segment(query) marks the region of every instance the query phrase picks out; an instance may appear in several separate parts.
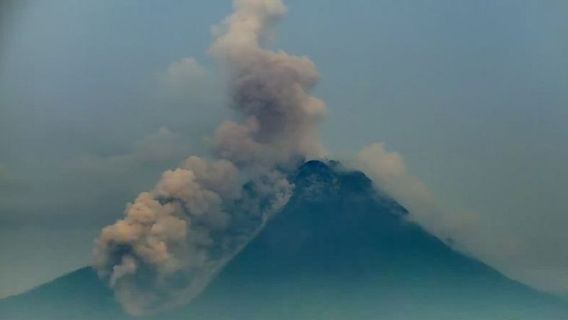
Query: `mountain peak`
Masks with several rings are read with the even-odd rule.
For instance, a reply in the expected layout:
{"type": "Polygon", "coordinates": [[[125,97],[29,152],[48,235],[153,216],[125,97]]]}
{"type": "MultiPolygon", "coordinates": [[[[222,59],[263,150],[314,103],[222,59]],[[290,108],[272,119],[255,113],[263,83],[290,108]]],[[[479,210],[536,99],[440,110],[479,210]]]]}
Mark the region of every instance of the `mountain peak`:
{"type": "Polygon", "coordinates": [[[385,193],[374,187],[371,179],[366,176],[363,172],[346,168],[338,161],[328,161],[312,160],[305,163],[299,167],[295,175],[291,178],[296,188],[294,194],[293,202],[299,199],[310,202],[326,202],[331,203],[335,201],[348,198],[352,200],[358,199],[362,201],[371,201],[382,207],[383,211],[401,215],[407,214],[407,210],[385,193]]]}
{"type": "Polygon", "coordinates": [[[338,175],[329,165],[321,161],[313,160],[305,163],[299,167],[296,173],[291,179],[295,186],[294,197],[301,197],[306,200],[315,201],[322,201],[330,197],[337,192],[339,186],[338,183],[339,182],[338,175]]]}
{"type": "MultiPolygon", "coordinates": [[[[553,297],[540,293],[507,278],[479,261],[461,254],[406,219],[406,210],[393,199],[380,192],[376,192],[370,179],[360,172],[346,169],[339,162],[313,161],[304,162],[290,178],[295,186],[294,194],[285,208],[271,219],[255,239],[223,269],[202,294],[184,308],[146,318],[165,320],[292,319],[305,320],[330,319],[448,320],[452,319],[471,320],[485,319],[552,320],[564,319],[568,314],[568,308],[565,303],[553,297]]],[[[121,311],[112,294],[96,277],[92,269],[84,268],[22,295],[0,301],[0,319],[21,320],[83,319],[88,320],[110,319],[115,320],[133,319],[121,311]]]]}

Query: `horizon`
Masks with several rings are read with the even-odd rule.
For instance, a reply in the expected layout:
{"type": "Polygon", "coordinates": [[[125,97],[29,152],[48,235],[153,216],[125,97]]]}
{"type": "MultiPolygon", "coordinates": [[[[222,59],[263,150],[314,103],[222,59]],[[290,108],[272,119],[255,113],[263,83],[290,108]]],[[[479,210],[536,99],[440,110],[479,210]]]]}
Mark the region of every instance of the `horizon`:
{"type": "MultiPolygon", "coordinates": [[[[505,0],[501,2],[457,3],[445,1],[412,4],[358,1],[343,3],[266,0],[241,0],[213,3],[180,1],[169,3],[58,0],[48,4],[35,1],[2,4],[0,50],[0,298],[20,294],[85,265],[94,265],[122,302],[139,311],[140,304],[128,287],[137,265],[155,264],[150,256],[115,256],[123,231],[121,223],[144,225],[136,210],[153,211],[169,259],[145,280],[144,285],[162,291],[158,278],[181,271],[204,278],[194,285],[188,280],[187,287],[195,297],[218,275],[287,203],[295,190],[285,174],[301,159],[336,159],[350,169],[363,171],[373,184],[410,211],[410,220],[440,239],[450,239],[457,250],[532,288],[562,297],[568,297],[568,265],[565,205],[562,186],[568,183],[568,149],[564,148],[568,130],[562,121],[568,114],[566,39],[568,4],[505,0]],[[213,248],[184,251],[177,247],[181,237],[198,249],[198,233],[206,229],[213,248]],[[261,199],[254,199],[240,183],[249,181],[261,199]],[[199,264],[194,262],[214,252],[221,255],[199,264]],[[248,202],[251,218],[239,213],[248,202]],[[182,199],[181,209],[166,199],[182,199]]],[[[155,231],[139,234],[133,229],[132,251],[138,252],[156,237],[155,231]]],[[[158,257],[162,248],[148,247],[158,257]]]]}

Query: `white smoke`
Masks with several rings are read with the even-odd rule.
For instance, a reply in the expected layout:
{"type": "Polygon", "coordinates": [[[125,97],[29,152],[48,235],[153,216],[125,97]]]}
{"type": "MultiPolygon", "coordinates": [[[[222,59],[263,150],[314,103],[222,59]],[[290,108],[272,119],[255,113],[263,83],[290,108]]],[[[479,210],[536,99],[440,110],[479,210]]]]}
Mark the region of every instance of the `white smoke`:
{"type": "Polygon", "coordinates": [[[410,211],[409,218],[418,223],[440,238],[445,240],[449,239],[462,250],[469,251],[469,248],[464,247],[465,243],[454,237],[473,232],[477,229],[478,218],[475,214],[463,212],[455,213],[440,205],[436,198],[422,181],[408,172],[403,158],[399,153],[387,151],[384,143],[375,143],[366,147],[357,154],[354,166],[370,177],[376,187],[394,198],[410,211]]]}
{"type": "Polygon", "coordinates": [[[421,180],[408,172],[403,158],[399,153],[388,151],[383,143],[376,143],[368,146],[359,152],[353,165],[371,178],[376,188],[390,195],[409,210],[409,219],[419,224],[442,240],[451,239],[451,244],[462,252],[475,257],[495,268],[509,277],[544,291],[560,294],[565,293],[566,277],[557,276],[566,274],[565,268],[557,267],[558,261],[567,261],[568,255],[563,254],[561,234],[552,235],[556,240],[553,245],[542,237],[532,236],[528,233],[520,233],[510,224],[505,228],[497,226],[500,218],[488,219],[476,212],[450,209],[439,202],[433,194],[421,180]],[[554,256],[547,255],[555,245],[554,256]]]}
{"type": "Polygon", "coordinates": [[[212,54],[229,72],[229,86],[232,96],[232,106],[240,116],[240,122],[231,121],[223,124],[218,128],[213,139],[213,154],[219,159],[212,161],[193,156],[184,161],[178,169],[166,171],[152,191],[142,193],[127,207],[124,218],[102,230],[94,248],[94,266],[114,290],[117,298],[129,313],[139,315],[151,313],[173,306],[187,303],[201,292],[222,268],[259,232],[270,217],[287,203],[293,188],[286,176],[286,170],[307,159],[320,156],[323,152],[318,138],[316,125],[325,114],[325,104],[309,94],[319,77],[314,65],[309,59],[267,50],[260,45],[266,40],[271,26],[287,11],[280,0],[234,0],[235,11],[216,31],[217,37],[211,49],[212,54]]]}

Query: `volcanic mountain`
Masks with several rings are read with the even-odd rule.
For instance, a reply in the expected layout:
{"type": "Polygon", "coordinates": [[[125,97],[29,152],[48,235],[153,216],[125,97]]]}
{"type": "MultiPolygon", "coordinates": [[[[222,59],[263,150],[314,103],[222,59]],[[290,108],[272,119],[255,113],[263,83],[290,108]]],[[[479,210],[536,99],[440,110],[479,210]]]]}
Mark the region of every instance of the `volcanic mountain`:
{"type": "MultiPolygon", "coordinates": [[[[336,162],[310,161],[301,166],[291,179],[295,185],[294,195],[288,204],[240,254],[232,260],[202,294],[185,307],[145,318],[150,319],[264,320],[371,319],[400,320],[553,320],[568,319],[568,304],[564,301],[511,280],[484,264],[455,250],[407,219],[408,211],[394,200],[374,188],[370,180],[361,172],[345,170],[336,162]]],[[[133,319],[121,310],[112,293],[97,277],[94,270],[88,267],[73,272],[21,295],[0,300],[0,320],[65,320],[70,319],[97,320],[107,319],[114,320],[133,319]]]]}

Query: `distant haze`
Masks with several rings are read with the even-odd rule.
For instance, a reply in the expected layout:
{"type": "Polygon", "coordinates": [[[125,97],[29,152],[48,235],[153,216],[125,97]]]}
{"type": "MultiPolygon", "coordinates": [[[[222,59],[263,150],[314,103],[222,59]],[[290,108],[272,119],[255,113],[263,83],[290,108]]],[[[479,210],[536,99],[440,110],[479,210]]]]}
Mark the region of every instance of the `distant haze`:
{"type": "MultiPolygon", "coordinates": [[[[352,160],[361,149],[368,150],[367,159],[395,158],[395,179],[420,184],[428,194],[427,198],[446,217],[456,234],[449,234],[468,250],[513,277],[545,290],[568,293],[568,232],[564,187],[567,183],[568,94],[568,4],[564,1],[430,1],[414,3],[360,0],[337,2],[288,0],[288,16],[278,31],[278,37],[268,36],[266,46],[308,56],[317,63],[322,78],[315,94],[328,102],[328,119],[320,134],[331,158],[352,160]],[[373,142],[384,142],[381,148],[364,149],[373,142]]],[[[237,117],[224,109],[232,101],[222,70],[217,70],[210,55],[211,27],[232,10],[230,1],[114,1],[33,0],[0,4],[0,297],[22,291],[89,262],[93,240],[103,226],[113,223],[136,194],[152,188],[164,170],[175,168],[189,154],[204,154],[216,141],[213,131],[222,119],[237,117]]],[[[414,194],[397,182],[400,201],[416,204],[414,194]]]]}

